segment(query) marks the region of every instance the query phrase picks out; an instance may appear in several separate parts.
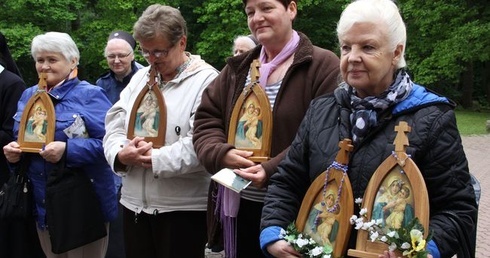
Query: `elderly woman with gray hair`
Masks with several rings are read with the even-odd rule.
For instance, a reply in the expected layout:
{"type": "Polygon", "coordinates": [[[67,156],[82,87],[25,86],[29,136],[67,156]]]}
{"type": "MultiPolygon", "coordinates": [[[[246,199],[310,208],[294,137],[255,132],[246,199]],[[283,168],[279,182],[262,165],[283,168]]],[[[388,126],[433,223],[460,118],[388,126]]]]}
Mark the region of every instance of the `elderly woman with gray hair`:
{"type": "MultiPolygon", "coordinates": [[[[464,230],[470,234],[476,230],[477,207],[468,169],[468,164],[457,127],[454,110],[455,104],[450,100],[414,83],[406,72],[404,54],[406,43],[406,28],[396,5],[391,0],[358,0],[348,5],[342,14],[338,23],[337,31],[341,55],[340,68],[343,81],[334,94],[319,98],[312,103],[286,157],[278,167],[278,172],[272,176],[262,215],[260,240],[263,251],[277,257],[300,257],[299,253],[284,240],[280,232],[296,219],[302,201],[311,182],[332,164],[339,150],[338,142],[346,138],[352,139],[354,147],[350,155],[347,173],[352,184],[354,198],[362,197],[373,174],[380,165],[394,151],[395,126],[404,120],[412,129],[408,136],[410,145],[406,150],[422,173],[427,187],[430,205],[429,230],[433,232],[433,239],[426,244],[430,257],[451,257],[465,247],[469,250],[476,239],[465,242],[464,230]],[[458,231],[458,224],[463,229],[458,231]]],[[[387,251],[379,253],[380,257],[397,257],[386,245],[387,251]]],[[[356,230],[350,237],[349,248],[355,248],[356,230]]]]}
{"type": "MultiPolygon", "coordinates": [[[[66,167],[77,168],[87,175],[92,183],[99,202],[104,219],[107,223],[115,218],[117,214],[117,201],[112,176],[112,172],[103,155],[102,140],[105,133],[104,126],[105,113],[112,105],[102,89],[87,82],[79,80],[77,76],[77,68],[80,58],[79,50],[71,37],[67,33],[49,32],[37,36],[32,40],[31,51],[38,74],[46,73],[47,92],[54,104],[54,110],[56,115],[54,141],[47,144],[37,153],[24,153],[29,156],[30,162],[27,174],[32,183],[36,218],[39,239],[44,252],[48,258],[75,257],[104,257],[107,249],[108,236],[60,254],[54,254],[51,249],[49,222],[46,218],[46,184],[49,173],[66,152],[66,167]],[[83,125],[87,134],[79,135],[66,133],[67,129],[72,128],[76,125],[83,125]]],[[[14,135],[18,136],[21,117],[29,100],[38,91],[38,85],[34,85],[24,91],[18,103],[18,108],[14,118],[14,135]]],[[[22,162],[21,157],[22,151],[18,142],[14,141],[3,147],[7,160],[14,165],[22,162]]]]}

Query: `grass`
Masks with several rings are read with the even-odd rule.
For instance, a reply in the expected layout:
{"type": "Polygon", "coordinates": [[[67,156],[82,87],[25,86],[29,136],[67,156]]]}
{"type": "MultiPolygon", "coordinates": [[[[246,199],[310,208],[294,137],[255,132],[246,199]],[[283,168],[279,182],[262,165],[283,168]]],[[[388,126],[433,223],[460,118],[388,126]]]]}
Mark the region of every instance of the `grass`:
{"type": "Polygon", "coordinates": [[[486,130],[486,121],[490,119],[490,111],[484,111],[480,112],[463,110],[456,110],[456,115],[457,123],[460,134],[465,136],[472,135],[478,135],[489,134],[486,130]]]}

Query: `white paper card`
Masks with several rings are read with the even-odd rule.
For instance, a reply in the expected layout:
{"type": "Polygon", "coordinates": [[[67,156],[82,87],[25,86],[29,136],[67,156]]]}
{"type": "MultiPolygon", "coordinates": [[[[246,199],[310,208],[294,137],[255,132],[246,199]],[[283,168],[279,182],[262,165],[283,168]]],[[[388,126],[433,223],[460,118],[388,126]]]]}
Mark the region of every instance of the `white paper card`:
{"type": "Polygon", "coordinates": [[[234,173],[232,169],[224,168],[212,176],[211,179],[236,192],[239,193],[249,185],[251,184],[251,181],[243,178],[238,175],[234,173]]]}

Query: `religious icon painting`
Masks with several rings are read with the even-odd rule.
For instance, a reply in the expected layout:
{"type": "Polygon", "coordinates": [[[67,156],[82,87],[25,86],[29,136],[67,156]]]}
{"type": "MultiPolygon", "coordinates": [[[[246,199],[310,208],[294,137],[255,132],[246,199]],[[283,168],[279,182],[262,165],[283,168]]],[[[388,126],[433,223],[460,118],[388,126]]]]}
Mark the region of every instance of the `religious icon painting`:
{"type": "Polygon", "coordinates": [[[35,94],[30,98],[26,105],[21,117],[19,128],[18,141],[20,148],[23,152],[32,152],[37,153],[47,144],[53,141],[55,128],[56,116],[53,103],[46,91],[46,76],[44,73],[40,75],[40,79],[38,85],[39,88],[35,94]]]}
{"type": "Polygon", "coordinates": [[[153,147],[158,148],[162,147],[165,143],[166,125],[167,115],[165,102],[162,94],[158,86],[159,78],[154,69],[150,69],[149,78],[147,83],[138,95],[132,108],[129,122],[128,137],[131,139],[135,137],[144,137],[146,142],[153,142],[153,147]]]}
{"type": "MultiPolygon", "coordinates": [[[[395,149],[391,155],[387,157],[374,173],[368,185],[363,198],[362,207],[367,209],[366,218],[365,222],[375,220],[379,226],[380,230],[385,234],[391,231],[407,227],[416,217],[424,229],[424,238],[428,236],[429,213],[429,203],[426,185],[421,173],[417,166],[406,152],[406,146],[408,146],[408,138],[405,133],[410,132],[410,128],[406,122],[402,121],[394,128],[397,133],[394,143],[395,149]]],[[[354,257],[370,257],[375,258],[388,249],[388,245],[384,242],[371,240],[368,231],[364,230],[359,230],[357,235],[356,248],[348,250],[348,255],[354,257]]],[[[399,256],[403,256],[397,250],[399,256]]]]}
{"type": "Polygon", "coordinates": [[[348,154],[352,149],[351,140],[345,139],[338,144],[341,148],[335,160],[329,168],[315,179],[309,188],[302,202],[298,216],[296,220],[296,227],[299,231],[311,237],[312,239],[326,250],[330,251],[331,257],[344,257],[347,249],[348,241],[352,227],[349,220],[354,210],[353,205],[354,202],[351,185],[347,174],[348,154]]]}
{"type": "Polygon", "coordinates": [[[252,151],[253,155],[249,159],[258,163],[263,162],[268,160],[270,155],[271,138],[272,130],[272,113],[269,100],[262,86],[258,83],[259,73],[258,69],[260,65],[258,60],[254,60],[251,65],[251,83],[246,86],[240,95],[234,107],[229,128],[228,143],[232,144],[238,149],[252,151]]]}

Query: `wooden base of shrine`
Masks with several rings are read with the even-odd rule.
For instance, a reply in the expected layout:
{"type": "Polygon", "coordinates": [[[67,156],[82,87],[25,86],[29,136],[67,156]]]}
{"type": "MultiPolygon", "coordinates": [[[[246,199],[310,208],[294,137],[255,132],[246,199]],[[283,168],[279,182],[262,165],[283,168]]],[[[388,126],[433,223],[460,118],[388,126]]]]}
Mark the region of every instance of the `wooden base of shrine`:
{"type": "MultiPolygon", "coordinates": [[[[382,255],[382,252],[376,253],[365,251],[354,249],[349,249],[347,254],[348,254],[349,257],[369,258],[378,258],[381,253],[382,255]]],[[[395,253],[397,254],[397,257],[403,257],[402,253],[400,251],[396,250],[395,249],[395,253]]]]}
{"type": "Polygon", "coordinates": [[[248,158],[250,160],[256,163],[260,163],[268,161],[270,159],[269,157],[261,156],[252,156],[248,158]]]}
{"type": "Polygon", "coordinates": [[[20,147],[20,149],[24,152],[34,153],[38,153],[42,150],[40,148],[24,147],[20,147]]]}

